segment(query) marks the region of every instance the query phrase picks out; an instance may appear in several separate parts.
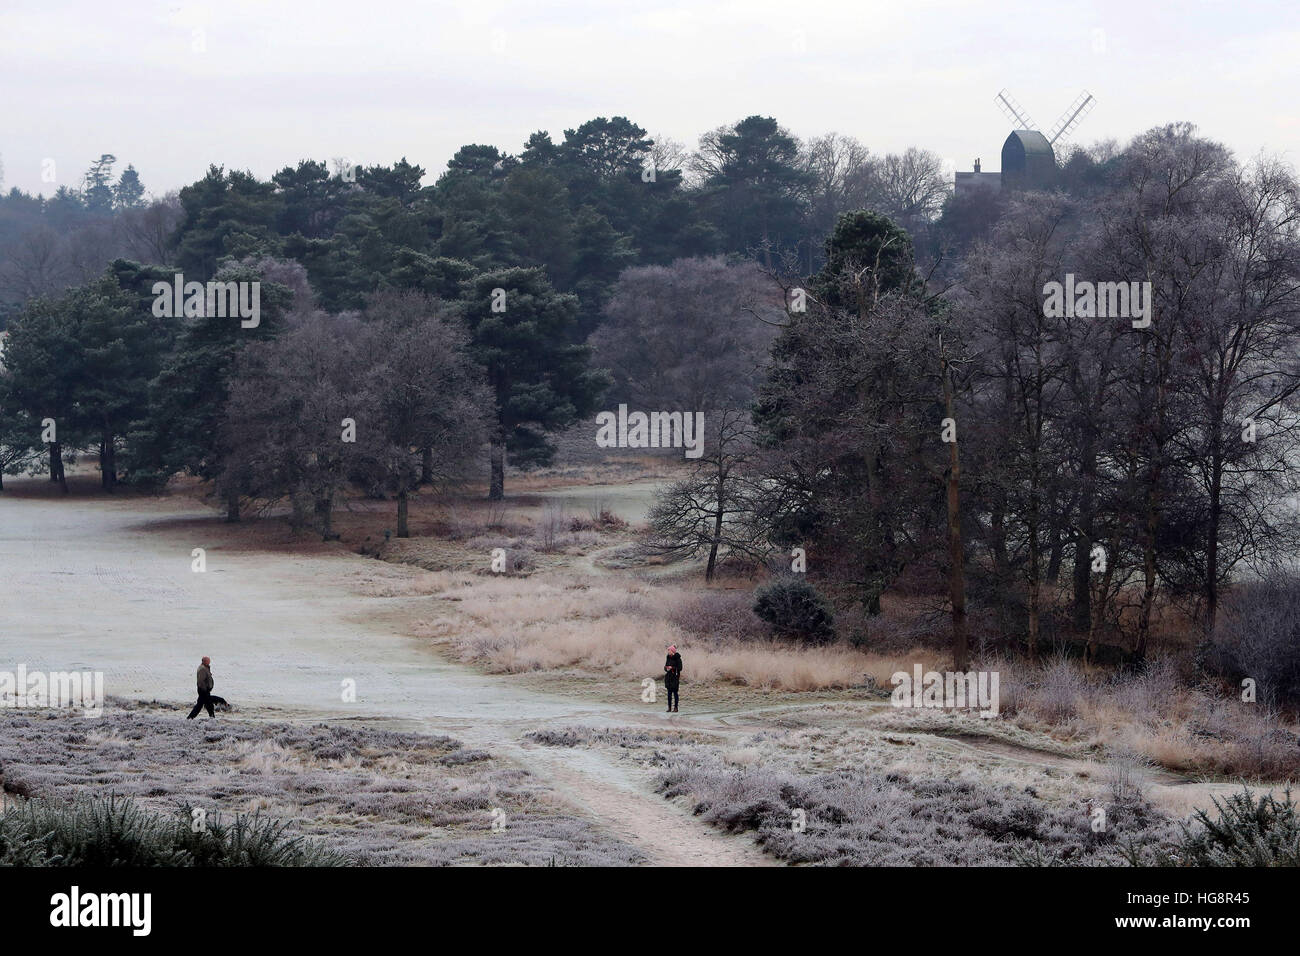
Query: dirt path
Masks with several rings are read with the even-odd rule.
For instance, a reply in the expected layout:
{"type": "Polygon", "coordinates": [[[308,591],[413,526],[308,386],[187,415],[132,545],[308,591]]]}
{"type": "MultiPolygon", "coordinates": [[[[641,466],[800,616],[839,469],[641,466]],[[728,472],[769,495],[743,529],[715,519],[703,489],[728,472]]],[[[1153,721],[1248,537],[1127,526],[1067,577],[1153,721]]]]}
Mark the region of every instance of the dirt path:
{"type": "MultiPolygon", "coordinates": [[[[951,751],[996,759],[1001,765],[1017,765],[1034,770],[1048,770],[1093,782],[1108,781],[1114,775],[1114,763],[1056,753],[991,736],[936,734],[925,730],[893,726],[888,731],[891,735],[912,739],[928,749],[946,748],[951,751]]],[[[1243,784],[1235,781],[1207,781],[1184,775],[1162,767],[1143,763],[1133,763],[1125,768],[1130,782],[1139,788],[1154,805],[1177,817],[1184,817],[1196,809],[1210,809],[1215,799],[1221,801],[1242,790],[1243,784]]],[[[808,711],[808,705],[782,704],[749,709],[709,712],[692,715],[704,718],[698,726],[721,730],[738,735],[759,733],[771,727],[761,720],[787,713],[797,716],[808,711]]],[[[855,713],[889,709],[887,700],[856,703],[855,713]]],[[[1268,792],[1278,799],[1282,799],[1283,787],[1251,786],[1252,792],[1268,792]]],[[[840,724],[853,723],[853,718],[842,715],[832,721],[840,724]]]]}
{"type": "Polygon", "coordinates": [[[574,572],[602,578],[631,575],[644,579],[657,579],[684,574],[693,569],[704,569],[705,563],[704,559],[684,559],[668,564],[642,564],[626,569],[614,570],[600,563],[604,558],[618,554],[628,547],[628,542],[624,541],[573,557],[570,567],[574,572]]]}
{"type": "Polygon", "coordinates": [[[584,748],[549,748],[539,746],[522,750],[517,760],[548,781],[561,793],[571,796],[577,807],[604,824],[619,837],[642,850],[655,866],[774,866],[780,864],[762,852],[748,838],[725,835],[696,821],[685,808],[650,793],[649,780],[612,764],[602,753],[584,748]]]}
{"type": "MultiPolygon", "coordinates": [[[[1197,780],[1158,766],[1138,765],[1127,768],[1131,779],[1154,805],[1176,816],[1185,816],[1194,809],[1211,807],[1215,799],[1221,801],[1242,790],[1243,785],[1237,782],[1197,780]]],[[[1053,754],[990,738],[963,738],[943,737],[949,744],[973,752],[1019,763],[1036,768],[1051,768],[1059,771],[1093,779],[1104,779],[1111,769],[1099,762],[1053,754]]],[[[1282,788],[1251,787],[1253,792],[1267,792],[1280,799],[1282,795],[1282,788]]]]}
{"type": "Polygon", "coordinates": [[[278,554],[223,546],[212,513],[181,501],[80,499],[48,500],[0,497],[0,580],[4,580],[4,626],[0,631],[0,668],[103,670],[107,695],[188,703],[199,656],[211,655],[217,692],[237,703],[240,717],[288,720],[352,720],[457,736],[469,744],[517,761],[588,817],[638,847],[654,862],[663,865],[762,865],[769,862],[748,838],[720,835],[652,791],[642,772],[585,749],[523,746],[521,737],[532,729],[581,723],[642,723],[645,715],[530,690],[441,660],[403,630],[403,624],[427,609],[427,599],[402,589],[420,571],[345,554],[278,554]],[[192,571],[192,549],[205,548],[206,571],[192,571]],[[344,701],[345,682],[355,682],[356,703],[344,701]]]}

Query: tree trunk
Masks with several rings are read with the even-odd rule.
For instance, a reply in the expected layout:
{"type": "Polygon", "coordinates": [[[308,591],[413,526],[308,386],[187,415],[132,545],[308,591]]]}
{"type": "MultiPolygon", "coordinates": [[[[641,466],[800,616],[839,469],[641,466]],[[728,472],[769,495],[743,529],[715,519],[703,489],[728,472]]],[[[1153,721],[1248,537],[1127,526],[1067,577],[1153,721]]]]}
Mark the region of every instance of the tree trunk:
{"type": "Polygon", "coordinates": [[[1038,531],[1036,522],[1031,522],[1028,529],[1029,546],[1029,556],[1028,633],[1028,648],[1030,659],[1037,662],[1039,654],[1040,620],[1040,597],[1041,593],[1040,574],[1040,549],[1037,541],[1038,531]]]}
{"type": "Polygon", "coordinates": [[[227,492],[225,497],[226,505],[226,514],[225,521],[228,523],[237,523],[240,519],[239,495],[235,492],[227,492]]]}
{"type": "Polygon", "coordinates": [[[1007,544],[1007,537],[1005,519],[1005,510],[1000,490],[995,489],[993,493],[994,502],[990,516],[990,534],[996,577],[1000,586],[1004,587],[1011,576],[1010,559],[1007,544]]]}
{"type": "Polygon", "coordinates": [[[716,498],[716,509],[712,539],[706,571],[706,582],[711,582],[714,577],[723,521],[723,511],[725,504],[725,471],[720,471],[718,476],[716,498]]]}
{"type": "Polygon", "coordinates": [[[49,457],[50,481],[59,483],[64,494],[69,493],[61,455],[61,443],[56,441],[49,443],[49,457]]]}
{"type": "MultiPolygon", "coordinates": [[[[954,671],[965,672],[968,666],[968,637],[967,632],[963,543],[961,531],[959,493],[961,468],[957,440],[950,443],[950,459],[946,477],[947,505],[947,517],[950,557],[949,577],[954,671]]],[[[942,370],[946,415],[955,422],[954,402],[947,363],[945,358],[942,362],[942,370]]]]}
{"type": "Polygon", "coordinates": [[[1062,563],[1065,543],[1061,534],[1060,524],[1054,520],[1052,523],[1049,537],[1048,562],[1045,579],[1048,584],[1054,586],[1058,583],[1060,568],[1062,563]]]}
{"type": "Polygon", "coordinates": [[[432,485],[433,481],[433,451],[431,446],[423,448],[422,453],[421,473],[419,481],[420,486],[432,485]]]}
{"type": "Polygon", "coordinates": [[[1031,661],[1037,661],[1039,654],[1041,597],[1041,559],[1039,499],[1040,471],[1037,448],[1035,449],[1030,468],[1030,502],[1026,528],[1028,543],[1028,650],[1031,661]]]}
{"type": "Polygon", "coordinates": [[[399,538],[409,538],[408,517],[408,494],[404,484],[397,494],[397,528],[396,533],[399,538]]]}
{"type": "Polygon", "coordinates": [[[1148,646],[1156,583],[1156,532],[1158,524],[1158,495],[1154,488],[1149,492],[1143,555],[1144,583],[1137,639],[1134,654],[1139,661],[1145,657],[1148,646]]]}
{"type": "Polygon", "coordinates": [[[1085,660],[1090,663],[1096,660],[1099,642],[1098,634],[1105,617],[1105,603],[1113,582],[1120,537],[1118,524],[1110,540],[1110,549],[1100,585],[1096,595],[1092,600],[1085,660]]]}
{"type": "Polygon", "coordinates": [[[104,490],[112,491],[117,484],[116,475],[114,438],[111,431],[106,430],[103,434],[100,444],[101,484],[104,490]]]}
{"type": "MultiPolygon", "coordinates": [[[[1073,572],[1073,624],[1080,633],[1091,633],[1091,572],[1092,556],[1091,552],[1094,529],[1096,455],[1090,436],[1085,442],[1085,449],[1081,457],[1081,486],[1073,572]]],[[[1107,555],[1107,566],[1111,558],[1107,555]]]]}
{"type": "Polygon", "coordinates": [[[1090,604],[1091,544],[1090,535],[1081,530],[1076,536],[1072,580],[1072,614],[1074,627],[1080,634],[1087,633],[1090,628],[1091,611],[1090,604]]]}
{"type": "Polygon", "coordinates": [[[332,497],[325,497],[315,499],[314,510],[318,526],[324,540],[330,540],[333,535],[332,528],[332,497]]]}
{"type": "Polygon", "coordinates": [[[881,613],[881,596],[885,587],[889,584],[889,569],[895,553],[891,524],[884,510],[884,504],[887,492],[879,475],[879,455],[877,447],[871,446],[866,456],[866,473],[872,522],[877,532],[879,545],[877,554],[872,556],[869,570],[873,575],[870,581],[867,599],[868,614],[875,615],[881,613]]]}
{"type": "Polygon", "coordinates": [[[490,448],[491,462],[491,473],[489,495],[489,500],[502,500],[504,496],[505,439],[503,434],[499,432],[493,436],[490,448]]]}
{"type": "Polygon", "coordinates": [[[1219,571],[1219,532],[1222,519],[1222,485],[1223,459],[1220,436],[1216,429],[1211,457],[1211,477],[1209,526],[1208,530],[1205,593],[1206,607],[1205,611],[1204,634],[1207,639],[1212,635],[1216,622],[1219,603],[1218,575],[1219,571]]]}
{"type": "MultiPolygon", "coordinates": [[[[879,472],[881,454],[879,440],[869,439],[864,445],[864,459],[871,521],[877,536],[877,546],[869,558],[864,555],[865,593],[863,602],[869,615],[875,616],[881,612],[881,595],[890,582],[889,569],[893,563],[894,553],[892,529],[884,508],[887,492],[879,472]]],[[[873,305],[859,276],[855,281],[859,317],[865,322],[873,305]]],[[[877,392],[878,381],[864,380],[859,388],[859,400],[864,411],[872,408],[872,395],[877,392]]],[[[884,402],[890,400],[887,393],[884,402]]]]}
{"type": "MultiPolygon", "coordinates": [[[[1151,470],[1151,475],[1148,488],[1143,553],[1143,567],[1144,581],[1137,640],[1133,655],[1140,661],[1144,659],[1148,647],[1156,584],[1156,544],[1161,512],[1160,484],[1162,476],[1161,462],[1157,459],[1151,470]]],[[[1156,456],[1163,454],[1163,447],[1157,446],[1156,456]]],[[[1157,419],[1162,427],[1163,416],[1158,414],[1157,419]]],[[[1156,435],[1163,435],[1163,427],[1156,435]]]]}
{"type": "Polygon", "coordinates": [[[1156,584],[1156,543],[1162,508],[1161,486],[1165,451],[1165,421],[1168,374],[1167,364],[1158,353],[1155,359],[1155,400],[1153,404],[1153,417],[1151,455],[1147,493],[1143,555],[1144,584],[1136,645],[1133,655],[1140,661],[1144,659],[1148,647],[1156,584]]]}
{"type": "MultiPolygon", "coordinates": [[[[966,561],[962,546],[962,512],[958,494],[961,487],[962,464],[957,452],[957,441],[951,442],[948,457],[948,593],[953,605],[953,670],[965,671],[970,650],[966,634],[966,561]]],[[[953,411],[949,404],[949,415],[953,411]]]]}

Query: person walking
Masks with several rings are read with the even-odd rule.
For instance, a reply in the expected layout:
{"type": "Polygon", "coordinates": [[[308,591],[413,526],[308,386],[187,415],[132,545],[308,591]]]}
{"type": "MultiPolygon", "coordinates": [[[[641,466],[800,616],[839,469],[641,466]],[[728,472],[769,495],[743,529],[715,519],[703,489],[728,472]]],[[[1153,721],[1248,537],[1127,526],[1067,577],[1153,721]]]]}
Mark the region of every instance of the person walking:
{"type": "Polygon", "coordinates": [[[677,712],[679,701],[679,683],[682,672],[682,658],[675,645],[670,645],[667,650],[667,656],[664,668],[665,674],[664,682],[668,697],[668,705],[667,712],[677,712]]]}
{"type": "Polygon", "coordinates": [[[210,717],[215,717],[212,693],[214,682],[211,671],[211,662],[209,657],[204,656],[197,671],[197,680],[198,700],[189,714],[187,719],[194,719],[199,713],[201,709],[205,709],[210,717]]]}

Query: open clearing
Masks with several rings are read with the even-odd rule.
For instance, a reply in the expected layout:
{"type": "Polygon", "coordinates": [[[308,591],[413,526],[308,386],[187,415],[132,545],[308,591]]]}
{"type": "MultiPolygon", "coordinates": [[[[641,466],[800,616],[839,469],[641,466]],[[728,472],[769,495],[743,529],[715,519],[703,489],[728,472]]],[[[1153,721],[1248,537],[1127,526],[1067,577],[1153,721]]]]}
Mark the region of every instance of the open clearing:
{"type": "MultiPolygon", "coordinates": [[[[881,767],[939,775],[966,774],[1015,788],[1030,787],[1080,809],[1108,783],[1107,767],[1077,755],[1051,753],[1050,741],[971,735],[967,724],[898,712],[853,690],[836,695],[734,695],[694,712],[670,716],[628,692],[615,698],[594,685],[553,675],[489,675],[447,660],[411,624],[429,614],[436,586],[422,569],[360,557],[336,545],[307,545],[291,551],[236,546],[212,511],[186,498],[43,498],[0,495],[0,575],[4,582],[4,628],[0,638],[0,668],[104,671],[107,694],[130,700],[174,702],[179,722],[192,701],[193,670],[204,653],[214,658],[215,691],[235,703],[237,720],[283,724],[324,723],[449,736],[527,774],[574,815],[655,865],[764,865],[775,861],[745,836],[728,836],[696,819],[684,800],[668,801],[654,790],[654,767],[613,747],[538,745],[526,735],[576,726],[644,732],[702,733],[740,766],[775,755],[798,753],[819,769],[881,767]],[[191,570],[194,548],[206,549],[206,572],[191,570]],[[355,681],[356,702],[344,702],[343,687],[355,681]]],[[[1179,816],[1235,788],[1231,783],[1200,783],[1139,768],[1132,772],[1155,804],[1179,816]]],[[[560,489],[559,497],[611,499],[600,490],[560,489]]],[[[623,504],[644,500],[645,488],[625,490],[623,504]]],[[[203,719],[190,725],[200,747],[203,719]]],[[[473,613],[465,600],[452,613],[473,613]]]]}
{"type": "Polygon", "coordinates": [[[552,724],[649,719],[608,705],[530,690],[442,661],[422,642],[403,634],[400,623],[417,613],[428,598],[372,596],[388,582],[399,584],[420,572],[339,552],[311,556],[224,550],[202,532],[214,515],[180,500],[45,500],[0,498],[0,570],[5,582],[5,626],[1,649],[8,668],[104,671],[106,693],[122,698],[176,701],[178,720],[191,701],[194,668],[203,654],[213,657],[217,692],[237,704],[239,717],[297,721],[358,721],[388,728],[448,735],[519,763],[599,824],[627,838],[652,862],[663,864],[761,864],[767,859],[747,841],[725,837],[690,821],[688,812],[654,794],[639,773],[592,753],[538,751],[521,743],[523,733],[552,724]],[[206,547],[207,572],[191,571],[191,550],[206,547]],[[343,703],[341,688],[344,680],[356,681],[357,702],[343,703]]]}

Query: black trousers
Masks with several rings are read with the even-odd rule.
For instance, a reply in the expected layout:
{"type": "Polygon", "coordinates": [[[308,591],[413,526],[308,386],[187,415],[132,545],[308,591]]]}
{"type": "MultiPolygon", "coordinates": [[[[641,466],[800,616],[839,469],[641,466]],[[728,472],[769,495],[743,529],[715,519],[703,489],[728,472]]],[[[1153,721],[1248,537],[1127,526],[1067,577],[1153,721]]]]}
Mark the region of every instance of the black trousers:
{"type": "Polygon", "coordinates": [[[679,702],[679,692],[677,687],[673,687],[671,688],[666,688],[668,696],[668,706],[671,708],[676,706],[679,702]]]}
{"type": "Polygon", "coordinates": [[[201,709],[205,708],[210,718],[215,716],[213,704],[213,699],[209,691],[200,689],[198,692],[198,700],[189,714],[187,719],[194,719],[199,713],[201,709]]]}

